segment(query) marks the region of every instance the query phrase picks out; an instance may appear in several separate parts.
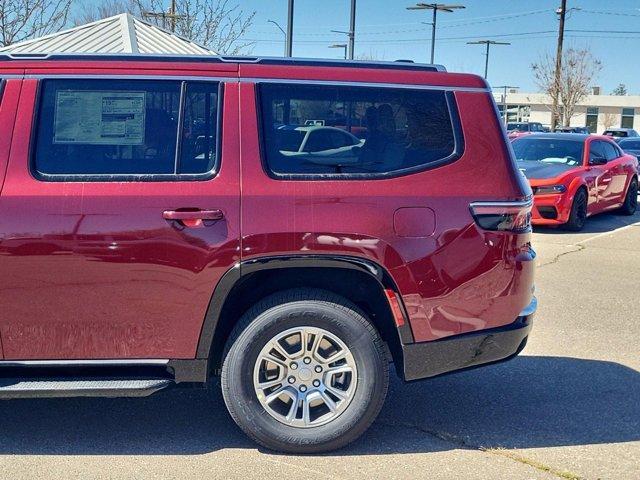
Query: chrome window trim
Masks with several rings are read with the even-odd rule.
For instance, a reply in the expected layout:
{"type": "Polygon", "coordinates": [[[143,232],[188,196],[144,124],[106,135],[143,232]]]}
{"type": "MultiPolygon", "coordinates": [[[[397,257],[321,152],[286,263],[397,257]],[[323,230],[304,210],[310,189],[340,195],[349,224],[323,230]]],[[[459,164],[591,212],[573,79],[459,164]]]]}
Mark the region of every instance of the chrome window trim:
{"type": "Polygon", "coordinates": [[[525,200],[511,201],[477,201],[470,203],[470,207],[498,207],[496,208],[505,207],[510,207],[525,208],[533,206],[533,198],[529,198],[525,200]]]}

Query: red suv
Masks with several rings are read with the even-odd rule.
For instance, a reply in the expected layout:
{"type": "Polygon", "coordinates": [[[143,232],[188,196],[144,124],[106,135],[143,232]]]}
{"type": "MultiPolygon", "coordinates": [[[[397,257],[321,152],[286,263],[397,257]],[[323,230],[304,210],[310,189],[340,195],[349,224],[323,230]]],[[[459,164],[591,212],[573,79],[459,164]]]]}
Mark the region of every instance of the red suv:
{"type": "Polygon", "coordinates": [[[292,452],[319,452],[343,446],[360,435],[374,420],[386,397],[390,360],[401,379],[411,381],[512,358],[525,347],[536,305],[533,290],[534,253],[530,243],[531,189],[515,165],[488,85],[478,76],[448,73],[439,67],[400,63],[340,62],[208,57],[51,55],[1,58],[2,96],[0,106],[0,336],[0,398],[68,396],[144,396],[177,384],[207,384],[211,376],[220,375],[224,399],[233,418],[248,435],[269,448],[292,452]]]}

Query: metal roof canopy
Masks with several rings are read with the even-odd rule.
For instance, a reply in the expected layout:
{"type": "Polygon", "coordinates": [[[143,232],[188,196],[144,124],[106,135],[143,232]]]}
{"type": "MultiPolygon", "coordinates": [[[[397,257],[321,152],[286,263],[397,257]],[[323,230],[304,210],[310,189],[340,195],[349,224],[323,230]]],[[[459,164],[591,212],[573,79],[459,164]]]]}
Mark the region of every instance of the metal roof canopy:
{"type": "Polygon", "coordinates": [[[0,48],[0,53],[11,54],[91,53],[98,54],[169,54],[192,55],[217,55],[214,51],[173,33],[139,19],[127,13],[118,15],[34,39],[27,40],[0,48]]]}

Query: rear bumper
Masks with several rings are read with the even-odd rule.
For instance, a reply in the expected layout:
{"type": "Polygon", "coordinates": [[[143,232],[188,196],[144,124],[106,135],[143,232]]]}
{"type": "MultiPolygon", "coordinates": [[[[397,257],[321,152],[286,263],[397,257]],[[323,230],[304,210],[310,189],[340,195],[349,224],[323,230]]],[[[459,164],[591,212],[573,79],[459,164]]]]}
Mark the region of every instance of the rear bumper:
{"type": "Polygon", "coordinates": [[[403,377],[405,381],[410,381],[432,377],[447,373],[508,360],[516,356],[524,349],[532,326],[532,322],[537,306],[537,301],[534,296],[531,302],[511,324],[497,328],[478,331],[434,341],[403,345],[403,377]]]}

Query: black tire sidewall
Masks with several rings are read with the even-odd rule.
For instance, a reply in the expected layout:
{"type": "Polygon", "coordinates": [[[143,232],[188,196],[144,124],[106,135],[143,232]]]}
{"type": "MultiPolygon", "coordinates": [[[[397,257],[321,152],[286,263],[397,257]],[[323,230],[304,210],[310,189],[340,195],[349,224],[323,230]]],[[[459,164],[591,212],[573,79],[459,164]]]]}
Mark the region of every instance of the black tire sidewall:
{"type": "Polygon", "coordinates": [[[302,453],[321,451],[338,448],[358,437],[376,417],[386,394],[388,371],[387,361],[376,346],[376,339],[366,324],[353,316],[359,313],[326,302],[300,301],[272,307],[259,314],[238,337],[229,351],[223,367],[223,392],[230,412],[241,428],[261,444],[272,449],[302,453]],[[345,343],[354,357],[358,369],[357,384],[352,401],[344,412],[327,424],[311,428],[297,428],[286,425],[273,418],[264,408],[257,399],[253,384],[254,367],[258,354],[266,343],[283,331],[299,326],[311,326],[324,329],[335,335],[345,343]]]}
{"type": "Polygon", "coordinates": [[[623,213],[629,215],[633,215],[637,208],[638,182],[635,178],[630,184],[625,197],[624,204],[622,208],[623,213]]]}
{"type": "Polygon", "coordinates": [[[566,228],[576,231],[581,230],[586,222],[587,214],[586,210],[588,207],[588,198],[585,191],[581,187],[576,194],[573,201],[571,210],[569,220],[566,225],[566,228]],[[578,214],[579,202],[585,202],[585,217],[580,224],[576,223],[579,221],[578,214]]]}

